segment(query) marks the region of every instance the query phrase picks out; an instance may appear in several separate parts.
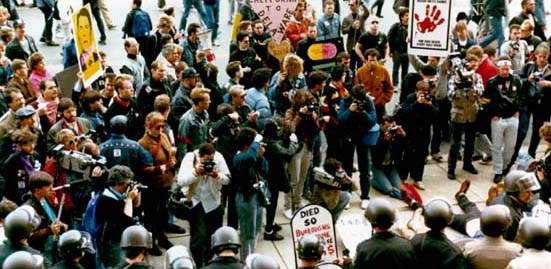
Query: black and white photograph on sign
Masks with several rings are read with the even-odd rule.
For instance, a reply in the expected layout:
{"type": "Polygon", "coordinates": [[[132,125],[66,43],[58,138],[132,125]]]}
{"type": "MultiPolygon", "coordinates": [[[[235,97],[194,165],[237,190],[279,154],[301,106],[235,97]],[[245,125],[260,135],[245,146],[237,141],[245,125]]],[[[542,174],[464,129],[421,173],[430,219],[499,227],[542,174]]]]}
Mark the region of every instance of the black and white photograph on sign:
{"type": "Polygon", "coordinates": [[[449,38],[452,0],[413,0],[410,4],[410,13],[411,11],[409,26],[410,40],[408,53],[416,55],[433,56],[439,56],[443,57],[447,56],[452,41],[449,38]]]}
{"type": "Polygon", "coordinates": [[[291,220],[291,228],[293,239],[295,261],[297,268],[300,264],[298,252],[298,243],[303,235],[310,234],[320,237],[324,243],[324,251],[321,260],[332,261],[338,258],[338,254],[335,230],[332,216],[329,210],[324,207],[317,205],[307,205],[296,212],[291,220]]]}

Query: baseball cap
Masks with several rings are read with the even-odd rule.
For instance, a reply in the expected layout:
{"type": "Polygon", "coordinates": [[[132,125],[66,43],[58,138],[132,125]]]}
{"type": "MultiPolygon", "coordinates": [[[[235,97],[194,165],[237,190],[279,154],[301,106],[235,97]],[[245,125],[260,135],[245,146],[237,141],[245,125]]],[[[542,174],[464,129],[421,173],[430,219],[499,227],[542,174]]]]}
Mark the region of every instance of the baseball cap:
{"type": "Polygon", "coordinates": [[[14,28],[16,28],[22,25],[25,25],[25,21],[24,23],[23,19],[18,19],[14,21],[13,24],[14,28]]]}
{"type": "Polygon", "coordinates": [[[199,77],[199,74],[194,70],[196,69],[191,68],[187,68],[183,71],[182,72],[182,78],[199,77]]]}

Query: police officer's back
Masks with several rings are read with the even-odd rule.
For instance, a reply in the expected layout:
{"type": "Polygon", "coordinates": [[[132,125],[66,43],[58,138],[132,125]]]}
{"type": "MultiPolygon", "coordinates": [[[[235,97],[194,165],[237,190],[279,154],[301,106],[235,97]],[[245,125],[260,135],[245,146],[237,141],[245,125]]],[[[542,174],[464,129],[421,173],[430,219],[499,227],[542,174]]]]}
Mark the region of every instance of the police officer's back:
{"type": "Polygon", "coordinates": [[[320,238],[312,234],[308,234],[301,237],[298,246],[299,258],[301,262],[300,269],[313,269],[321,261],[321,257],[323,253],[323,245],[320,238]]]}
{"type": "Polygon", "coordinates": [[[63,259],[55,265],[52,269],[82,269],[86,268],[81,265],[80,260],[84,257],[86,253],[91,254],[95,254],[95,248],[94,250],[92,240],[90,234],[76,230],[71,230],[62,234],[59,239],[58,245],[60,253],[63,259]]]}
{"type": "Polygon", "coordinates": [[[371,238],[360,243],[357,247],[356,256],[354,262],[353,268],[357,269],[372,268],[391,268],[395,269],[406,268],[408,269],[417,268],[417,261],[412,244],[408,240],[396,235],[389,230],[395,220],[395,210],[392,204],[387,200],[383,198],[378,198],[372,200],[365,212],[365,216],[371,224],[375,233],[371,238]]]}
{"type": "Polygon", "coordinates": [[[424,207],[424,215],[425,225],[431,229],[425,233],[418,234],[411,239],[419,264],[420,268],[453,268],[460,269],[465,268],[465,259],[459,247],[449,240],[444,233],[445,228],[449,225],[452,219],[452,210],[449,202],[441,198],[437,198],[428,202],[424,207]]]}
{"type": "Polygon", "coordinates": [[[43,257],[37,254],[32,254],[27,251],[17,251],[12,254],[8,256],[3,265],[2,269],[44,269],[43,262],[43,257]]]}
{"type": "Polygon", "coordinates": [[[213,252],[217,255],[202,269],[240,269],[245,267],[245,264],[242,262],[237,254],[241,246],[239,238],[237,231],[233,228],[228,226],[223,226],[216,230],[212,237],[212,246],[213,252]]]}
{"type": "Polygon", "coordinates": [[[143,226],[138,225],[134,225],[125,229],[122,235],[121,240],[121,247],[124,251],[125,255],[125,261],[112,269],[152,269],[152,266],[146,263],[145,259],[146,255],[146,249],[151,249],[152,245],[152,237],[151,233],[146,230],[143,226]]]}

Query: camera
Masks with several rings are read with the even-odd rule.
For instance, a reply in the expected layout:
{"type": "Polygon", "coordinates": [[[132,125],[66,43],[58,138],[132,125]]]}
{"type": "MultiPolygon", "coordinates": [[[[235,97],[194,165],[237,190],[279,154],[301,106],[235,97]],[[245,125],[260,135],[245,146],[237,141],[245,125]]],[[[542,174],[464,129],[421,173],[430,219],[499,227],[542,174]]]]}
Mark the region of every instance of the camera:
{"type": "Polygon", "coordinates": [[[143,184],[133,180],[131,180],[129,185],[129,189],[131,190],[136,188],[139,189],[148,189],[148,186],[144,185],[143,184]]]}
{"type": "Polygon", "coordinates": [[[459,84],[455,83],[457,84],[457,88],[461,89],[462,88],[469,88],[473,86],[473,79],[472,77],[475,72],[474,70],[470,70],[470,71],[465,68],[464,60],[462,60],[459,53],[452,53],[454,54],[450,54],[450,59],[454,72],[459,79],[460,79],[460,83],[459,84]]]}
{"type": "Polygon", "coordinates": [[[433,79],[428,80],[429,88],[432,89],[436,88],[437,85],[436,84],[438,80],[437,78],[433,78],[433,79]]]}
{"type": "Polygon", "coordinates": [[[357,107],[357,110],[360,111],[365,111],[366,107],[366,101],[364,100],[357,99],[352,103],[355,103],[357,107]]]}
{"type": "Polygon", "coordinates": [[[520,46],[519,41],[514,41],[510,43],[510,45],[512,49],[513,50],[517,50],[517,52],[520,48],[520,46]]]}
{"type": "Polygon", "coordinates": [[[544,168],[544,161],[543,159],[539,159],[534,162],[534,165],[535,171],[543,170],[544,168]]]}
{"type": "Polygon", "coordinates": [[[204,170],[206,173],[210,173],[213,172],[215,166],[215,162],[207,160],[208,161],[203,161],[202,163],[204,170]]]}
{"type": "Polygon", "coordinates": [[[315,102],[310,102],[306,104],[306,106],[309,112],[313,112],[317,110],[318,108],[318,104],[315,102]]]}
{"type": "Polygon", "coordinates": [[[425,100],[430,101],[432,100],[432,96],[428,93],[425,93],[423,97],[424,97],[425,100]]]}
{"type": "Polygon", "coordinates": [[[536,72],[533,72],[534,81],[537,83],[544,80],[543,73],[539,71],[534,71],[536,72]]]}
{"type": "Polygon", "coordinates": [[[98,166],[105,167],[107,162],[105,157],[101,156],[98,158],[96,158],[91,155],[82,152],[76,151],[69,151],[63,150],[64,146],[63,144],[59,144],[51,150],[51,155],[57,160],[60,167],[66,170],[76,173],[82,174],[83,179],[91,179],[91,174],[94,167],[98,166]]]}
{"type": "Polygon", "coordinates": [[[393,136],[397,134],[398,128],[395,126],[391,126],[393,127],[390,127],[387,131],[388,134],[393,136]]]}

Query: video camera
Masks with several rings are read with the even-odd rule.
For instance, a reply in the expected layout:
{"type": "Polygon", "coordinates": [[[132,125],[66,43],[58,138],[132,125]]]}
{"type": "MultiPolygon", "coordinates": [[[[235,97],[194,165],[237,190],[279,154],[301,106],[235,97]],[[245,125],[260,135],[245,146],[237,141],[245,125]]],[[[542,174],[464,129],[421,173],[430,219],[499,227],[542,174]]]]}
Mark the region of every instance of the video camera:
{"type": "Polygon", "coordinates": [[[539,71],[534,71],[536,72],[533,72],[534,81],[535,83],[539,83],[539,82],[544,80],[543,72],[539,71]]]}
{"type": "Polygon", "coordinates": [[[332,175],[327,172],[322,168],[318,167],[313,168],[314,174],[314,179],[315,181],[328,187],[334,187],[335,182],[339,184],[339,189],[346,190],[351,188],[352,183],[345,180],[344,174],[339,176],[339,174],[333,175],[332,175]]]}
{"type": "Polygon", "coordinates": [[[131,190],[135,188],[140,189],[148,189],[148,186],[144,185],[143,184],[133,180],[131,180],[129,185],[129,189],[131,190]]]}
{"type": "Polygon", "coordinates": [[[308,102],[307,104],[306,102],[306,106],[309,112],[313,112],[317,110],[319,106],[318,105],[316,102],[308,102]]]}
{"type": "Polygon", "coordinates": [[[355,103],[357,108],[357,111],[364,111],[366,110],[367,104],[366,100],[356,99],[354,99],[353,103],[355,103]]]}
{"type": "Polygon", "coordinates": [[[59,144],[52,149],[51,153],[53,157],[57,160],[60,167],[66,170],[76,173],[82,174],[83,179],[90,180],[92,171],[94,167],[98,166],[105,167],[107,162],[105,157],[95,158],[88,154],[82,152],[76,151],[69,151],[63,150],[64,146],[63,144],[59,144]]]}
{"type": "Polygon", "coordinates": [[[460,53],[453,53],[449,55],[452,66],[452,70],[453,69],[456,76],[460,78],[460,82],[457,86],[458,89],[465,88],[471,88],[473,85],[473,75],[475,72],[475,70],[467,70],[465,64],[464,60],[460,58],[460,53]]]}

